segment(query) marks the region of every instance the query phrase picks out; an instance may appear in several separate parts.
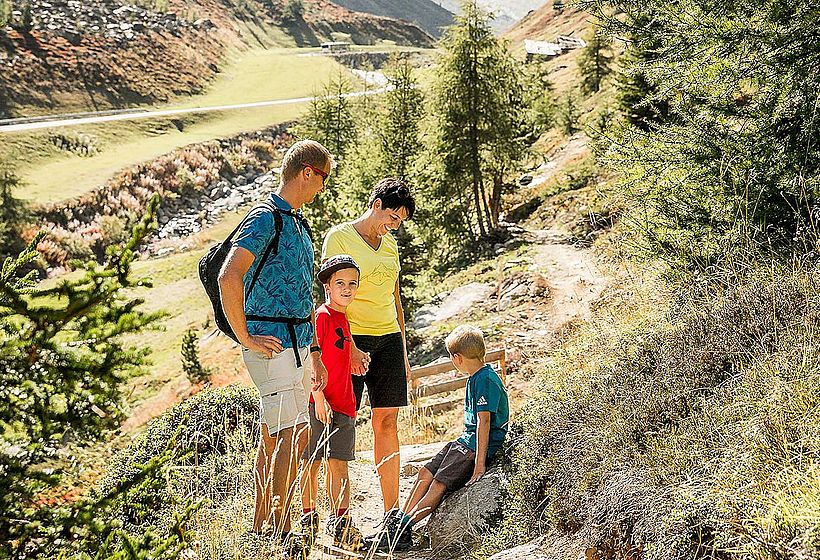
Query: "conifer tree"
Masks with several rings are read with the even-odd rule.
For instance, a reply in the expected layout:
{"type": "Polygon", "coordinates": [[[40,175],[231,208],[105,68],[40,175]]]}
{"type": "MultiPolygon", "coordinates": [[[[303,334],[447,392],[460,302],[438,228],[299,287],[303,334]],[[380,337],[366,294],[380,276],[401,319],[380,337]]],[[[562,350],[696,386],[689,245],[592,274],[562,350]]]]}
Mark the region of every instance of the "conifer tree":
{"type": "Polygon", "coordinates": [[[591,33],[587,39],[587,45],[582,51],[578,59],[578,66],[582,77],[581,84],[582,90],[586,93],[595,93],[600,90],[603,80],[611,73],[612,67],[612,56],[604,34],[597,30],[591,33]]]}
{"type": "Polygon", "coordinates": [[[489,16],[473,2],[465,2],[456,24],[447,30],[441,44],[445,51],[438,68],[436,79],[434,107],[438,140],[435,152],[441,161],[442,175],[434,196],[447,202],[444,218],[447,226],[474,239],[478,235],[483,237],[496,227],[505,175],[524,154],[527,111],[520,69],[505,45],[495,37],[489,25],[489,16]],[[489,194],[487,184],[492,185],[489,194]]]}
{"type": "Polygon", "coordinates": [[[385,110],[383,111],[378,133],[381,140],[382,162],[385,175],[407,178],[412,163],[421,147],[419,139],[419,122],[423,114],[424,95],[418,88],[410,61],[405,57],[396,57],[391,62],[386,74],[391,87],[384,97],[385,110]]]}
{"type": "Polygon", "coordinates": [[[26,221],[29,215],[28,205],[22,200],[16,197],[14,191],[19,188],[19,181],[12,171],[0,166],[0,259],[16,255],[24,249],[24,244],[20,237],[20,228],[26,221]]]}
{"type": "MultiPolygon", "coordinates": [[[[124,288],[150,285],[131,278],[131,266],[139,243],[151,230],[160,198],[156,195],[149,203],[147,216],[135,227],[131,239],[121,248],[110,248],[106,265],[76,263],[82,274],[45,287],[37,282],[36,272],[22,273],[37,257],[36,245],[44,238],[41,232],[18,258],[6,258],[0,271],[0,464],[0,547],[12,557],[53,556],[60,546],[78,538],[99,539],[113,538],[113,526],[104,522],[104,506],[116,496],[106,496],[96,507],[85,502],[55,509],[37,499],[60,482],[60,475],[48,467],[65,440],[93,441],[118,424],[122,416],[122,383],[147,361],[148,350],[130,345],[123,337],[142,331],[162,315],[140,311],[141,299],[125,295],[124,288]]],[[[157,550],[153,553],[136,549],[130,557],[166,557],[156,537],[142,544],[157,550]]],[[[94,548],[104,548],[114,555],[118,545],[98,541],[94,548]]],[[[154,477],[159,466],[155,465],[145,476],[154,477]]],[[[129,541],[123,537],[115,542],[129,541]]]]}

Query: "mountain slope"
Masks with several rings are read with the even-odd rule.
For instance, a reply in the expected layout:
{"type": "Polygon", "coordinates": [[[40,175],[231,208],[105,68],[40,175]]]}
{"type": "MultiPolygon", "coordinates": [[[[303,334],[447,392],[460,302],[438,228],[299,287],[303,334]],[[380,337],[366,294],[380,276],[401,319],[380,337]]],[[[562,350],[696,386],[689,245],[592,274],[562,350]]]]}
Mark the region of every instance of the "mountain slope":
{"type": "MultiPolygon", "coordinates": [[[[547,0],[477,0],[478,6],[494,14],[494,17],[491,23],[495,32],[502,32],[510,28],[518,21],[526,16],[530,11],[535,10],[546,5],[547,0]]],[[[460,13],[461,0],[434,0],[434,2],[447,10],[456,14],[460,13]]]]}
{"type": "Polygon", "coordinates": [[[334,3],[353,11],[379,15],[413,22],[434,37],[440,37],[442,28],[453,24],[453,14],[432,0],[334,0],[334,3]]]}
{"type": "Polygon", "coordinates": [[[388,40],[401,45],[432,46],[434,39],[417,25],[406,21],[351,11],[325,0],[303,0],[304,12],[295,17],[286,13],[287,0],[247,0],[235,4],[218,0],[170,0],[165,11],[146,9],[123,0],[86,0],[82,2],[50,2],[46,0],[31,0],[31,27],[24,26],[18,13],[8,26],[0,30],[0,118],[29,116],[59,112],[95,111],[161,103],[202,92],[216,75],[228,49],[250,46],[267,48],[273,46],[317,46],[323,41],[339,38],[363,45],[388,40]]]}

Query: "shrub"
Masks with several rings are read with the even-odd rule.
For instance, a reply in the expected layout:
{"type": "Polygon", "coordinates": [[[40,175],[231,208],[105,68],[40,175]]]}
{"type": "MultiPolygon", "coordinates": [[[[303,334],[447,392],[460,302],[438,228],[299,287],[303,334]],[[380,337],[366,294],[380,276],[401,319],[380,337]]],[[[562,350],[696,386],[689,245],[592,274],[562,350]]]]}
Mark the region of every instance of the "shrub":
{"type": "Polygon", "coordinates": [[[170,464],[170,485],[149,490],[120,507],[119,516],[131,529],[160,525],[168,519],[176,503],[186,497],[207,498],[216,502],[235,495],[247,486],[251,477],[251,462],[259,436],[259,397],[254,388],[231,386],[217,389],[207,389],[175,406],[150,424],[145,432],[131,445],[116,455],[110,464],[98,491],[105,493],[122,481],[129,481],[138,474],[140,466],[163,454],[169,444],[176,457],[170,464]]]}

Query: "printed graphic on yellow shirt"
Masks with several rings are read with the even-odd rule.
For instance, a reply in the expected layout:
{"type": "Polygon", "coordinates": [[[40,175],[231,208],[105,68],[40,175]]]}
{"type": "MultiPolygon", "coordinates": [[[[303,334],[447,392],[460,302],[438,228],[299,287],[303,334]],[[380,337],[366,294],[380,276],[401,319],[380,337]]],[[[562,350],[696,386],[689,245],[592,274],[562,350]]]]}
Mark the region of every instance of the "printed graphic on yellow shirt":
{"type": "Polygon", "coordinates": [[[371,273],[362,277],[361,281],[369,283],[378,286],[382,286],[388,282],[393,282],[396,275],[394,270],[391,271],[384,263],[380,263],[371,273]]]}

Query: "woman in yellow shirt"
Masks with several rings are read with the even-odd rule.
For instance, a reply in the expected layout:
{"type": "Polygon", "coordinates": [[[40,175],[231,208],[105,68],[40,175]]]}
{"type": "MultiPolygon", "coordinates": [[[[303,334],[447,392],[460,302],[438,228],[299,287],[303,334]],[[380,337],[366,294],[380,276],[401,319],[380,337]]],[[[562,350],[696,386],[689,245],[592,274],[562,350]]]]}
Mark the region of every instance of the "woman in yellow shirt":
{"type": "Polygon", "coordinates": [[[378,473],[386,512],[398,507],[400,463],[397,423],[399,407],[408,405],[408,392],[409,362],[407,357],[404,318],[400,297],[399,276],[400,268],[397,242],[391,232],[397,230],[403,221],[412,218],[415,210],[415,202],[405,182],[396,178],[384,178],[375,185],[370,196],[367,211],[354,221],[335,226],[326,235],[322,249],[322,261],[337,254],[350,254],[361,268],[360,282],[356,296],[346,311],[354,341],[353,356],[353,383],[358,409],[361,404],[364,386],[367,386],[372,412],[371,420],[374,433],[374,458],[378,473]]]}

